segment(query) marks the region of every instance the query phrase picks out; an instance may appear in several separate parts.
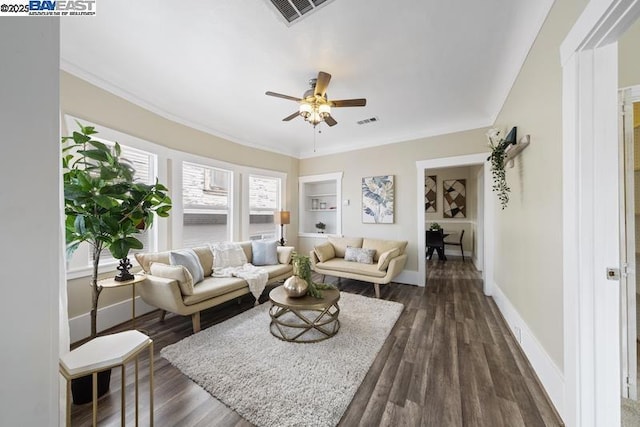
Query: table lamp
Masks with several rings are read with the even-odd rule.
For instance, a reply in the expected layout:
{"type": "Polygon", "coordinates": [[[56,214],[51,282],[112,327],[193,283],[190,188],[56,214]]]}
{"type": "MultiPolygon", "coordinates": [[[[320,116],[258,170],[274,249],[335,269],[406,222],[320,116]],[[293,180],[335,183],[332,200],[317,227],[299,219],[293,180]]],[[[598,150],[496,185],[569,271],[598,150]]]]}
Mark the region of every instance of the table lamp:
{"type": "Polygon", "coordinates": [[[290,223],[290,212],[288,211],[279,211],[274,213],[274,220],[275,224],[279,224],[281,229],[281,238],[279,242],[281,246],[285,246],[284,231],[284,225],[290,223]]]}

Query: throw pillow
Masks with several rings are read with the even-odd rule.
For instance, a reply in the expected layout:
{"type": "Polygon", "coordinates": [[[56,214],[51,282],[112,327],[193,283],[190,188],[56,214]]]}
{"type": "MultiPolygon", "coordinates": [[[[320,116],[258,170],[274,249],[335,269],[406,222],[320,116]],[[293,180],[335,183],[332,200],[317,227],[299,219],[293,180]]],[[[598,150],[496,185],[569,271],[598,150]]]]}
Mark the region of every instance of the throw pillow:
{"type": "Polygon", "coordinates": [[[229,242],[220,242],[212,245],[212,250],[214,254],[214,271],[216,269],[232,267],[240,267],[247,263],[247,257],[240,244],[229,242]]]}
{"type": "Polygon", "coordinates": [[[252,264],[256,266],[274,265],[278,264],[277,243],[276,241],[253,240],[251,242],[252,248],[253,260],[252,264]]]}
{"type": "Polygon", "coordinates": [[[188,269],[181,265],[170,265],[158,262],[152,262],[150,266],[150,275],[178,281],[181,292],[184,295],[193,295],[194,291],[194,286],[193,279],[188,269]]]}
{"type": "Polygon", "coordinates": [[[399,248],[394,248],[382,253],[379,258],[377,266],[379,271],[385,271],[388,267],[389,264],[392,259],[399,255],[400,251],[399,248]]]}
{"type": "Polygon", "coordinates": [[[332,259],[336,256],[334,247],[330,242],[326,242],[316,246],[315,245],[314,250],[320,262],[325,262],[332,259]]]}
{"type": "Polygon", "coordinates": [[[375,253],[375,249],[357,248],[347,246],[344,257],[345,261],[349,261],[361,263],[366,264],[373,264],[373,260],[375,253]]]}
{"type": "Polygon", "coordinates": [[[278,246],[277,248],[278,260],[280,264],[284,264],[287,265],[291,263],[292,255],[295,248],[292,246],[278,246]]]}
{"type": "Polygon", "coordinates": [[[195,252],[191,249],[183,249],[176,251],[171,251],[169,255],[170,265],[182,265],[188,270],[192,277],[194,285],[204,280],[204,272],[199,259],[195,252]]]}

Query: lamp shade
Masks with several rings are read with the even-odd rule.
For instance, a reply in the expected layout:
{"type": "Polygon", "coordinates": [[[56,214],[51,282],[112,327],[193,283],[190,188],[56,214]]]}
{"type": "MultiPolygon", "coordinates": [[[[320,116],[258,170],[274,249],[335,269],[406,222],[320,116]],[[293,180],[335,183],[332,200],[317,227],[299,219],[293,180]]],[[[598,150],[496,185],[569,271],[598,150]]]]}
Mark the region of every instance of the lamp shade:
{"type": "Polygon", "coordinates": [[[275,224],[285,225],[290,223],[290,212],[288,211],[278,211],[274,213],[274,220],[275,224]]]}

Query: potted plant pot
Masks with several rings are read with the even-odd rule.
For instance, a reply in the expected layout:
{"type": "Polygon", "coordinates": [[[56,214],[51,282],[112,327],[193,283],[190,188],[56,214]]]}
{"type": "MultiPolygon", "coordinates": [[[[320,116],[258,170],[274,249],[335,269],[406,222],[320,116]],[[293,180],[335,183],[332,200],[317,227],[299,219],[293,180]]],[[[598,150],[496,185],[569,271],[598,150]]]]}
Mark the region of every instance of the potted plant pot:
{"type": "MultiPolygon", "coordinates": [[[[71,381],[71,387],[73,402],[74,404],[79,405],[92,402],[93,397],[92,392],[93,380],[92,375],[87,375],[87,376],[76,378],[71,381]]],[[[98,398],[102,396],[108,392],[110,387],[111,369],[103,371],[97,373],[97,392],[98,398]]]]}

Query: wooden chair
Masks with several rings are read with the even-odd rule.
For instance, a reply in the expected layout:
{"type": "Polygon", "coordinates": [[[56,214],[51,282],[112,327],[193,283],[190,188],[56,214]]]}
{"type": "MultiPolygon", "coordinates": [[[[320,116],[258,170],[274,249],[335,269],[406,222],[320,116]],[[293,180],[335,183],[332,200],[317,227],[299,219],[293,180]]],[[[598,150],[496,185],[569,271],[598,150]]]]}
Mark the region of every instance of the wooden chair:
{"type": "Polygon", "coordinates": [[[446,257],[444,251],[445,247],[444,242],[444,234],[442,229],[438,230],[427,230],[426,233],[427,259],[431,259],[434,249],[437,251],[439,259],[446,260],[446,257]]]}
{"type": "Polygon", "coordinates": [[[463,245],[463,241],[464,231],[463,229],[460,235],[460,238],[458,243],[450,242],[446,242],[445,240],[444,244],[447,245],[460,246],[461,251],[462,255],[463,263],[465,260],[463,245]]]}

